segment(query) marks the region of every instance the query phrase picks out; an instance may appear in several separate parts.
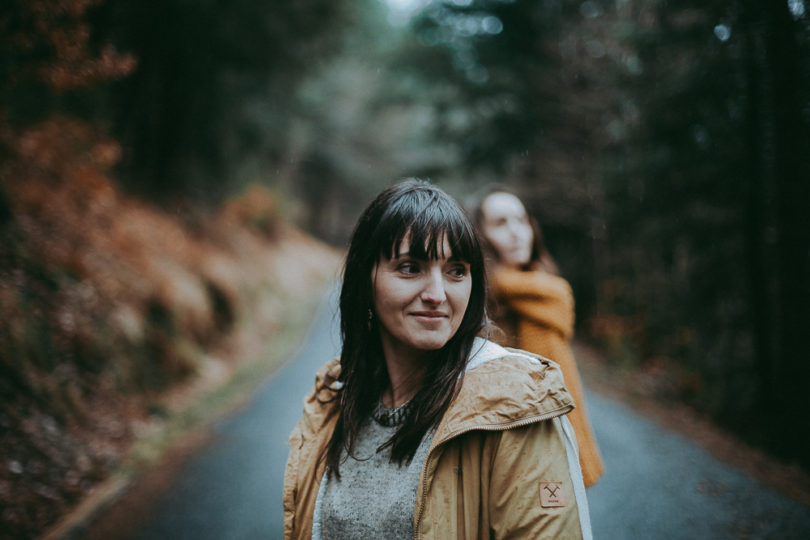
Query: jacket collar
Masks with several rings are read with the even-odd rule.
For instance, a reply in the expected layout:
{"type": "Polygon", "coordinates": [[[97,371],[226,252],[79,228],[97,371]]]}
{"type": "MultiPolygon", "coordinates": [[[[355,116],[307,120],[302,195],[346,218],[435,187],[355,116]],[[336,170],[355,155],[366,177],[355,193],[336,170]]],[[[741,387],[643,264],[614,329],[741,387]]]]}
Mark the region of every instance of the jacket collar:
{"type": "MultiPolygon", "coordinates": [[[[460,434],[474,430],[502,430],[517,427],[567,413],[574,408],[573,400],[565,388],[561,370],[553,361],[525,351],[503,347],[485,339],[476,338],[459,391],[441,420],[434,437],[434,445],[460,434]]],[[[332,421],[337,412],[335,396],[339,384],[336,380],[341,370],[338,357],[320,369],[316,375],[316,391],[310,395],[304,404],[306,423],[302,427],[304,437],[316,434],[332,421]]]]}
{"type": "Polygon", "coordinates": [[[465,371],[468,372],[488,362],[500,359],[511,354],[527,358],[530,362],[534,362],[539,357],[518,349],[508,349],[496,343],[484,338],[476,337],[474,341],[471,353],[465,371]]]}
{"type": "Polygon", "coordinates": [[[438,427],[434,440],[434,445],[466,432],[474,430],[504,430],[526,425],[564,414],[573,409],[573,400],[565,388],[561,371],[557,364],[543,357],[521,350],[505,348],[487,340],[477,339],[459,392],[449,407],[438,427]]]}

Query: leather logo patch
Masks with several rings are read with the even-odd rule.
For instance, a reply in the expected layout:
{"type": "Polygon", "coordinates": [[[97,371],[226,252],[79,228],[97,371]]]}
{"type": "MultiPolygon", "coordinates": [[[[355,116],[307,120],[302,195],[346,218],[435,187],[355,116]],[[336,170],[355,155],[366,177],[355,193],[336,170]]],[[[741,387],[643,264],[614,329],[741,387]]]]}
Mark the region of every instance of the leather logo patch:
{"type": "Polygon", "coordinates": [[[540,481],[540,505],[545,508],[560,507],[566,506],[566,503],[563,488],[563,483],[555,481],[540,481]]]}

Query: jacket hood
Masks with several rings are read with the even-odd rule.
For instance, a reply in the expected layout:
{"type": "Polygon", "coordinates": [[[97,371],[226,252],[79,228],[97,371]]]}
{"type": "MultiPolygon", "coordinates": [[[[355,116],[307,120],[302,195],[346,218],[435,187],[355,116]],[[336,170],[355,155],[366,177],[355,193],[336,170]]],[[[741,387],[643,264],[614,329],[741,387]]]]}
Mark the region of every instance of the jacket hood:
{"type": "Polygon", "coordinates": [[[316,374],[314,390],[307,395],[304,400],[303,412],[299,426],[301,435],[306,439],[315,435],[331,422],[338,412],[338,391],[342,385],[337,379],[341,370],[339,358],[335,358],[322,367],[316,374]]]}
{"type": "MultiPolygon", "coordinates": [[[[476,338],[459,392],[446,411],[434,437],[434,444],[464,432],[477,429],[494,430],[508,429],[567,413],[574,408],[574,402],[564,385],[563,377],[559,366],[551,360],[526,351],[503,347],[485,339],[476,338]]],[[[321,368],[316,375],[315,391],[305,400],[301,428],[303,436],[314,435],[332,421],[338,410],[336,397],[341,383],[336,382],[341,370],[338,357],[321,368]]]]}
{"type": "Polygon", "coordinates": [[[506,348],[484,339],[478,338],[475,343],[459,393],[450,405],[437,430],[434,441],[439,443],[458,434],[473,430],[500,430],[513,428],[567,413],[574,408],[573,400],[565,387],[561,370],[557,364],[541,356],[517,349],[506,348]]]}

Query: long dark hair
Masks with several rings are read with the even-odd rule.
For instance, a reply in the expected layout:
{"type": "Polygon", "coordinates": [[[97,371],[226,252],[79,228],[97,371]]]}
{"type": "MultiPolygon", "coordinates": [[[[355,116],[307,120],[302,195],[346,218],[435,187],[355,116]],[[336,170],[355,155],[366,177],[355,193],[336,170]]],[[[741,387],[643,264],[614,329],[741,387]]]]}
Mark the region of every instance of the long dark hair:
{"type": "Polygon", "coordinates": [[[422,180],[409,179],[388,188],[378,195],[362,214],[352,235],[345,264],[340,299],[342,345],[340,385],[328,384],[333,388],[338,387],[339,417],[325,454],[330,472],[339,476],[339,464],[344,450],[351,456],[360,426],[370,415],[389,383],[376,317],[370,317],[374,308],[372,271],[377,261],[394,257],[407,234],[410,240],[410,252],[415,258],[434,259],[440,258],[443,243],[446,238],[454,257],[469,262],[472,282],[470,299],[459,329],[441,349],[431,352],[436,357],[429,362],[422,387],[412,399],[412,407],[404,422],[383,447],[390,446],[392,462],[410,462],[427,430],[436,426],[457,392],[475,337],[484,326],[486,280],[482,251],[474,228],[461,206],[442,190],[422,180]]]}
{"type": "Polygon", "coordinates": [[[528,210],[522,198],[514,190],[502,185],[494,185],[488,187],[477,199],[472,205],[472,216],[476,227],[479,232],[481,244],[488,261],[496,261],[498,257],[497,252],[483,233],[483,203],[489,196],[499,193],[504,193],[512,195],[518,198],[526,211],[533,234],[532,250],[529,262],[523,270],[542,270],[557,275],[560,273],[557,264],[546,247],[541,227],[538,221],[528,210]]]}

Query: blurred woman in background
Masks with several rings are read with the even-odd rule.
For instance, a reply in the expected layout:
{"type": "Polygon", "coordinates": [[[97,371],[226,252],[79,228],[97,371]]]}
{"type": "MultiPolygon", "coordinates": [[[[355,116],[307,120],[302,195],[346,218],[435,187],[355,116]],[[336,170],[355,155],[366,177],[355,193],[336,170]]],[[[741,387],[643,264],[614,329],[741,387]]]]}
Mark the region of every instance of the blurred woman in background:
{"type": "Polygon", "coordinates": [[[285,538],[307,539],[402,538],[590,538],[590,522],[572,429],[565,415],[573,406],[556,365],[528,353],[509,350],[477,336],[485,326],[485,273],[483,256],[475,229],[459,205],[443,191],[423,181],[411,180],[387,188],[364,210],[354,231],[346,259],[340,301],[342,354],[319,371],[313,391],[305,399],[303,416],[292,433],[284,485],[285,538]]]}
{"type": "Polygon", "coordinates": [[[574,300],[570,286],[566,280],[559,276],[557,266],[545,247],[539,224],[528,214],[522,201],[513,193],[502,187],[493,187],[487,193],[473,211],[487,257],[488,275],[492,295],[490,313],[501,332],[495,337],[503,345],[521,348],[548,358],[558,363],[562,370],[566,386],[574,399],[576,409],[568,415],[575,431],[579,449],[579,457],[586,487],[595,484],[603,473],[604,465],[587,414],[581,379],[569,344],[574,328],[574,300]]]}

